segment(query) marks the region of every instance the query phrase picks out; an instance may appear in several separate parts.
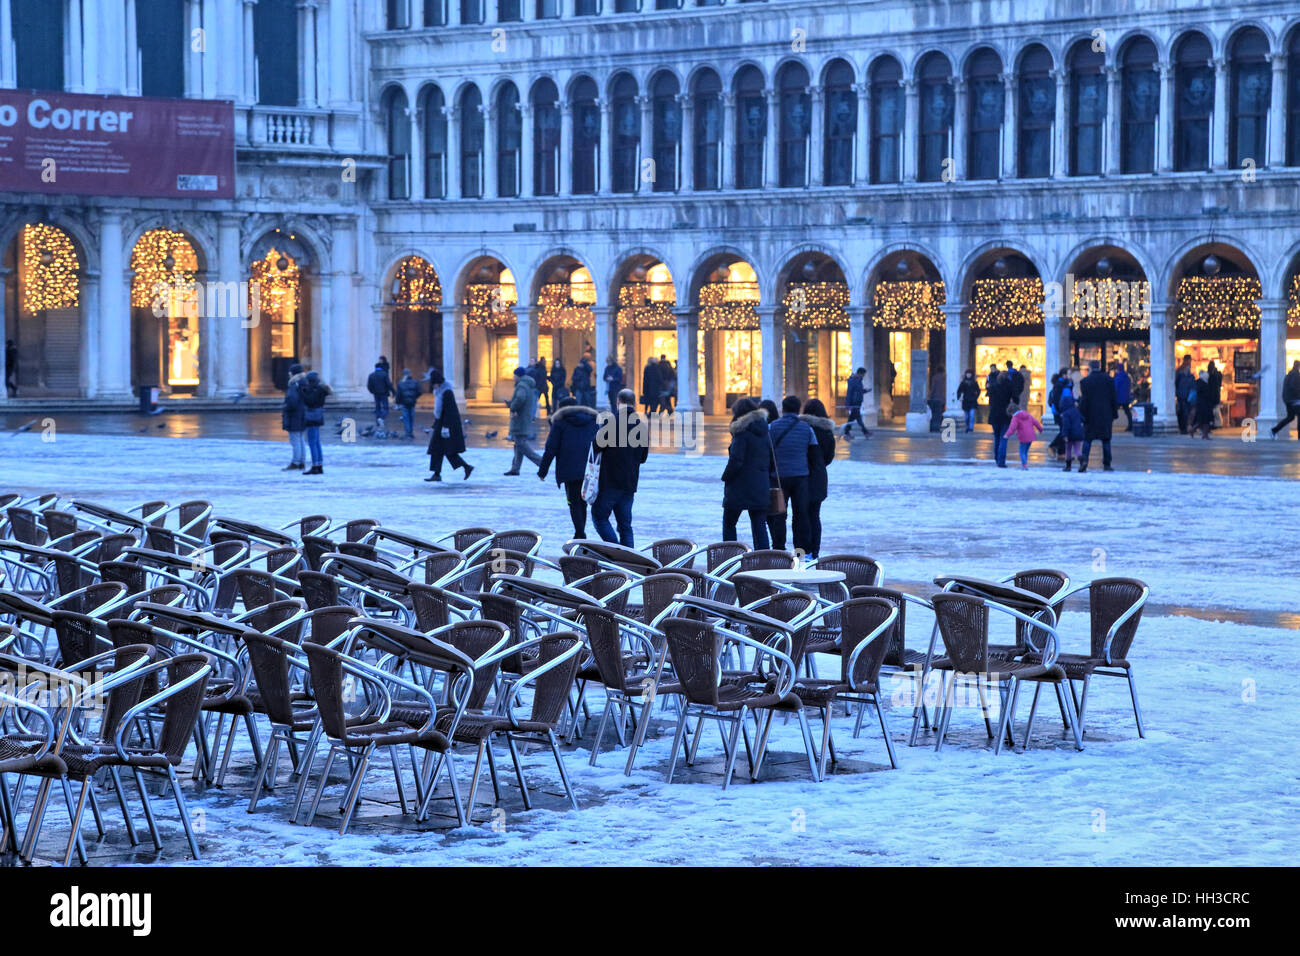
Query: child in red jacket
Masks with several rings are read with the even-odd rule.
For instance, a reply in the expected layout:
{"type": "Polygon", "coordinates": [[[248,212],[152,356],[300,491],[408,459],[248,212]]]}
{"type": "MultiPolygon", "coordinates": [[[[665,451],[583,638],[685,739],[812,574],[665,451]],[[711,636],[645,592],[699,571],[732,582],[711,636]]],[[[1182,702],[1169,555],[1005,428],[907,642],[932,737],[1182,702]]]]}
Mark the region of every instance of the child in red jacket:
{"type": "Polygon", "coordinates": [[[1043,432],[1043,427],[1037,418],[1026,411],[1019,409],[1016,403],[1012,402],[1008,408],[1008,413],[1011,417],[1009,425],[1005,433],[1005,437],[1010,438],[1013,434],[1019,442],[1019,452],[1022,469],[1027,469],[1028,454],[1030,446],[1038,433],[1043,432]]]}

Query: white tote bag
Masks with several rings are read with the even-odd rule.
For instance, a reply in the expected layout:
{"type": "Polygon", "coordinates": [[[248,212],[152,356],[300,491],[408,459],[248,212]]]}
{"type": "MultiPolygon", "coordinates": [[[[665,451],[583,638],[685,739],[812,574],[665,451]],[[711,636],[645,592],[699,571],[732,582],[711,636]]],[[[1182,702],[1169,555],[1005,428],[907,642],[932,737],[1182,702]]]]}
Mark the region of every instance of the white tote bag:
{"type": "Polygon", "coordinates": [[[583,500],[589,505],[594,503],[598,495],[601,458],[594,445],[589,452],[581,490],[583,500]]]}

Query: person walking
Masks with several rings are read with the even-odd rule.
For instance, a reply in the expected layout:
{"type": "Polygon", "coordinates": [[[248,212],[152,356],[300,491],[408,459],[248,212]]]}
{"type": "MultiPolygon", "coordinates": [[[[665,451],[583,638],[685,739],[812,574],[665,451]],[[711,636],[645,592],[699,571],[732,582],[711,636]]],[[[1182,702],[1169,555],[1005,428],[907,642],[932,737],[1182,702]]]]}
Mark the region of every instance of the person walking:
{"type": "Polygon", "coordinates": [[[1218,403],[1218,396],[1215,392],[1208,368],[1198,375],[1192,394],[1194,405],[1193,422],[1190,432],[1194,438],[1199,434],[1205,440],[1209,441],[1214,419],[1214,411],[1218,403]]]}
{"type": "Polygon", "coordinates": [[[514,371],[514,392],[508,404],[510,412],[508,438],[514,443],[514,453],[511,468],[503,474],[517,477],[524,456],[535,464],[540,464],[541,456],[532,444],[537,435],[535,419],[538,398],[535,384],[525,368],[519,367],[514,371]]]}
{"type": "Polygon", "coordinates": [[[575,367],[572,377],[572,393],[579,402],[593,408],[596,404],[596,391],[594,385],[594,365],[585,353],[575,367]]]}
{"type": "Polygon", "coordinates": [[[989,410],[988,415],[988,422],[994,437],[994,455],[996,467],[1005,468],[1007,441],[1005,430],[1010,422],[1010,416],[1006,413],[1013,400],[1011,371],[1004,370],[999,372],[988,389],[989,410]]]}
{"type": "Polygon", "coordinates": [[[1005,364],[1009,376],[1011,387],[1011,398],[1019,405],[1026,386],[1026,380],[1024,376],[1015,366],[1012,360],[1007,360],[1005,364]]]}
{"type": "Polygon", "coordinates": [[[812,428],[798,417],[802,406],[797,396],[784,397],[781,406],[781,416],[769,426],[769,436],[773,444],[774,467],[778,485],[784,493],[787,514],[769,515],[768,522],[773,548],[783,551],[786,547],[788,513],[793,527],[793,547],[807,554],[810,546],[809,497],[809,451],[818,448],[817,438],[812,428]]]}
{"type": "Polygon", "coordinates": [[[295,363],[289,368],[290,376],[286,389],[282,409],[282,429],[288,433],[291,449],[291,462],[281,470],[288,471],[305,469],[305,407],[298,385],[304,376],[303,365],[295,363]]]}
{"type": "Polygon", "coordinates": [[[648,459],[649,443],[648,427],[636,412],[636,395],[631,389],[624,389],[617,395],[617,410],[604,416],[594,444],[600,461],[597,497],[591,507],[592,521],[600,537],[606,541],[619,543],[629,548],[634,547],[632,508],[638,485],[640,467],[648,459]],[[612,512],[617,524],[617,535],[609,520],[612,512]]]}
{"type": "Polygon", "coordinates": [[[1011,416],[1004,437],[1008,439],[1013,435],[1017,437],[1019,454],[1022,470],[1028,469],[1028,453],[1037,433],[1041,433],[1043,429],[1041,422],[1026,410],[1021,409],[1013,403],[1008,406],[1007,413],[1011,416]]]}
{"type": "Polygon", "coordinates": [[[539,357],[535,363],[529,368],[529,372],[537,388],[539,400],[544,406],[548,415],[552,413],[552,406],[550,398],[550,384],[548,378],[546,363],[544,359],[539,357]]]}
{"type": "Polygon", "coordinates": [[[1084,438],[1080,460],[1080,473],[1087,471],[1092,443],[1098,440],[1102,442],[1104,471],[1113,471],[1111,445],[1113,422],[1118,414],[1118,404],[1114,381],[1103,371],[1099,360],[1091,360],[1090,371],[1081,383],[1079,408],[1084,420],[1084,438]]]}
{"type": "Polygon", "coordinates": [[[1175,375],[1175,390],[1177,422],[1180,434],[1188,434],[1193,418],[1193,405],[1191,399],[1191,394],[1195,387],[1196,377],[1192,370],[1192,358],[1190,353],[1185,353],[1175,375]]]}
{"type": "Polygon", "coordinates": [[[1123,361],[1116,363],[1114,371],[1114,381],[1118,406],[1120,410],[1124,412],[1127,421],[1126,432],[1133,432],[1133,422],[1131,408],[1133,400],[1132,383],[1123,361]]]}
{"type": "Polygon", "coordinates": [[[582,495],[582,488],[588,456],[598,430],[597,411],[587,406],[579,405],[574,397],[568,396],[561,400],[551,418],[549,431],[538,470],[539,479],[545,480],[551,465],[555,464],[555,478],[557,485],[564,489],[576,539],[586,539],[588,506],[582,495]]]}
{"type": "Polygon", "coordinates": [[[767,413],[754,398],[744,397],[736,402],[732,410],[733,417],[729,427],[731,436],[727,463],[721,475],[724,484],[722,541],[738,541],[737,525],[741,513],[748,513],[754,550],[770,548],[767,519],[770,502],[770,473],[773,454],[769,434],[767,413]]]}
{"type": "Polygon", "coordinates": [[[560,400],[570,394],[567,384],[567,369],[559,358],[553,360],[550,375],[550,379],[552,390],[552,399],[557,405],[560,400]]]}
{"type": "Polygon", "coordinates": [[[16,371],[18,355],[18,349],[13,339],[7,339],[5,349],[5,383],[8,394],[12,397],[16,397],[18,393],[16,378],[16,371]]]}
{"type": "Polygon", "coordinates": [[[1064,471],[1071,471],[1073,462],[1077,458],[1081,458],[1084,435],[1084,423],[1083,418],[1071,392],[1065,391],[1060,400],[1060,427],[1065,449],[1064,454],[1066,461],[1064,471]]]}
{"type": "Polygon", "coordinates": [[[624,383],[624,377],[622,369],[618,364],[615,356],[611,355],[607,358],[607,362],[602,375],[602,379],[605,385],[609,409],[612,411],[616,409],[618,393],[622,390],[624,383]]]}
{"type": "Polygon", "coordinates": [[[649,356],[642,373],[642,387],[641,402],[647,415],[655,414],[659,410],[660,404],[659,397],[662,389],[660,365],[654,357],[649,356]]]}
{"type": "Polygon", "coordinates": [[[1219,425],[1216,419],[1216,414],[1222,401],[1222,387],[1223,377],[1222,373],[1217,367],[1215,361],[1211,360],[1208,364],[1206,372],[1209,388],[1210,404],[1209,413],[1202,422],[1204,430],[1204,438],[1208,440],[1213,429],[1219,425]]]}
{"type": "Polygon", "coordinates": [[[421,390],[421,383],[414,379],[409,369],[403,369],[402,378],[394,388],[395,400],[398,406],[404,431],[403,438],[407,440],[413,440],[414,412],[421,390]]]}
{"type": "Polygon", "coordinates": [[[661,409],[668,414],[673,413],[677,387],[677,376],[674,367],[665,354],[661,355],[659,361],[660,387],[659,400],[661,409]]]}
{"type": "MultiPolygon", "coordinates": [[[[1293,421],[1300,420],[1300,360],[1296,360],[1284,379],[1282,391],[1282,399],[1286,413],[1286,417],[1279,421],[1270,431],[1273,439],[1293,421]]],[[[1300,421],[1297,422],[1297,439],[1300,440],[1300,421]]]]}
{"type": "Polygon", "coordinates": [[[956,395],[961,403],[965,421],[965,434],[974,432],[975,415],[979,396],[981,392],[980,387],[976,379],[974,369],[967,369],[957,388],[956,395]]]}
{"type": "Polygon", "coordinates": [[[323,455],[320,438],[320,430],[324,420],[323,407],[331,391],[330,387],[320,379],[319,373],[313,370],[308,372],[297,385],[304,407],[303,417],[306,442],[310,451],[312,462],[311,468],[304,471],[304,475],[323,475],[323,455]]]}
{"type": "Polygon", "coordinates": [[[367,390],[374,398],[374,412],[378,427],[382,429],[389,412],[389,396],[396,394],[382,355],[367,379],[367,390]]]}
{"type": "Polygon", "coordinates": [[[424,480],[428,482],[441,482],[441,470],[444,457],[453,468],[463,468],[465,481],[470,477],[474,468],[462,459],[461,455],[466,449],[462,422],[454,392],[440,370],[431,368],[428,375],[434,398],[434,419],[427,451],[430,457],[431,475],[424,480]]]}
{"type": "Polygon", "coordinates": [[[932,432],[939,432],[941,428],[943,412],[946,399],[946,371],[942,365],[936,365],[929,378],[927,397],[927,404],[931,413],[929,429],[932,432]]]}
{"type": "Polygon", "coordinates": [[[823,403],[817,399],[809,399],[804,405],[800,419],[812,428],[817,444],[808,450],[809,477],[808,482],[808,523],[807,556],[815,559],[819,555],[822,533],[822,526],[820,514],[822,503],[827,499],[829,489],[827,468],[835,458],[835,429],[823,403]]]}
{"type": "Polygon", "coordinates": [[[864,437],[870,438],[870,433],[862,418],[862,409],[868,389],[865,385],[866,367],[859,367],[847,380],[845,402],[848,414],[848,420],[844,427],[843,433],[846,440],[852,440],[851,427],[856,422],[863,432],[864,437]]]}

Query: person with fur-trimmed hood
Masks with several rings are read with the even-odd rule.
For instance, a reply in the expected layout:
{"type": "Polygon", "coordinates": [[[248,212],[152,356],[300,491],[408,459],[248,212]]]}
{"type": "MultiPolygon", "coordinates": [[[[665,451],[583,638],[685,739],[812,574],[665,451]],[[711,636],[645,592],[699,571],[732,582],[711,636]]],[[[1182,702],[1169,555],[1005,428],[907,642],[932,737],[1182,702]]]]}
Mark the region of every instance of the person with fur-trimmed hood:
{"type": "Polygon", "coordinates": [[[831,420],[823,403],[817,399],[810,399],[804,405],[800,419],[811,427],[817,440],[817,445],[808,448],[809,475],[808,484],[808,538],[806,542],[807,557],[815,558],[819,555],[822,532],[820,513],[822,503],[828,496],[828,478],[827,467],[834,459],[836,446],[835,435],[835,423],[831,420]]]}
{"type": "Polygon", "coordinates": [[[582,495],[582,488],[588,456],[598,431],[597,410],[588,406],[581,405],[570,395],[559,401],[556,411],[551,416],[550,427],[538,471],[538,479],[545,479],[552,463],[555,465],[556,484],[564,489],[574,529],[574,538],[585,539],[588,512],[587,504],[582,495]]]}
{"type": "Polygon", "coordinates": [[[731,440],[727,463],[721,476],[724,486],[723,509],[723,541],[738,541],[737,524],[742,512],[747,512],[750,520],[754,549],[770,548],[767,520],[770,498],[772,450],[768,430],[768,414],[754,398],[745,397],[738,400],[733,407],[733,419],[730,425],[731,440]]]}

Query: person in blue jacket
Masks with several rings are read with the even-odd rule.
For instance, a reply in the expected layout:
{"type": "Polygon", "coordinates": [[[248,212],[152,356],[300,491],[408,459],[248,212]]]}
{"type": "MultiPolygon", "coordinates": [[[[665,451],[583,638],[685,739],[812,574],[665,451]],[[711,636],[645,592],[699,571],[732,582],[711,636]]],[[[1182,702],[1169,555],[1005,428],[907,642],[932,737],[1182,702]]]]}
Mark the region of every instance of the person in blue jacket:
{"type": "Polygon", "coordinates": [[[538,469],[539,479],[545,479],[553,462],[556,482],[565,492],[576,538],[585,540],[588,509],[581,493],[589,453],[598,430],[597,411],[590,407],[581,405],[570,395],[560,400],[550,420],[550,429],[538,469]]]}
{"type": "Polygon", "coordinates": [[[1126,415],[1127,423],[1125,430],[1131,432],[1133,427],[1131,408],[1133,400],[1132,383],[1123,361],[1116,363],[1114,371],[1114,379],[1117,401],[1119,408],[1126,415]]]}

